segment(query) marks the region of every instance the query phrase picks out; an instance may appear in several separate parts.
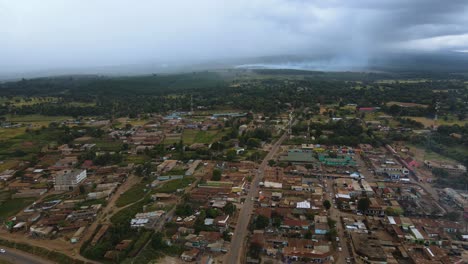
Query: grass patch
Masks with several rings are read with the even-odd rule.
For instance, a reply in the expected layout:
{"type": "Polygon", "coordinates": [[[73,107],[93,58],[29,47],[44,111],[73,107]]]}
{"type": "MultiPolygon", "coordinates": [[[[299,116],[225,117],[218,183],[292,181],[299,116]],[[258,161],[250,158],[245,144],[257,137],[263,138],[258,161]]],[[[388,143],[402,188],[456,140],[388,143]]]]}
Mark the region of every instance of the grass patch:
{"type": "Polygon", "coordinates": [[[195,177],[185,177],[185,178],[173,180],[168,181],[159,186],[154,192],[171,193],[173,193],[177,191],[177,189],[182,189],[186,187],[195,181],[195,177]]]}
{"type": "Polygon", "coordinates": [[[425,117],[409,117],[411,116],[406,117],[406,116],[402,118],[406,118],[412,119],[421,123],[424,124],[425,127],[429,127],[433,125],[435,123],[438,125],[453,125],[457,124],[461,126],[468,124],[468,120],[463,120],[461,121],[453,117],[449,117],[446,121],[442,118],[440,118],[436,121],[433,120],[433,119],[425,117]]]}
{"type": "Polygon", "coordinates": [[[107,203],[106,199],[102,198],[100,199],[87,200],[79,203],[75,206],[78,208],[82,206],[89,206],[97,204],[102,204],[103,206],[107,204],[107,203]]]}
{"type": "Polygon", "coordinates": [[[148,263],[150,262],[161,258],[165,255],[159,251],[154,249],[150,246],[146,246],[140,253],[136,258],[129,258],[125,259],[122,263],[124,264],[139,263],[148,263]]]}
{"type": "Polygon", "coordinates": [[[117,199],[116,204],[117,207],[122,207],[135,202],[143,198],[144,194],[144,190],[146,186],[146,184],[142,183],[140,183],[133,186],[128,190],[125,192],[117,199]]]}
{"type": "Polygon", "coordinates": [[[25,133],[26,129],[25,127],[21,127],[17,128],[0,128],[0,139],[6,140],[20,135],[25,133]]]}
{"type": "Polygon", "coordinates": [[[0,218],[4,219],[15,215],[20,211],[26,207],[34,202],[36,200],[33,198],[22,198],[18,199],[13,199],[7,200],[0,205],[0,218]]]}
{"type": "Polygon", "coordinates": [[[55,116],[35,115],[6,115],[7,121],[11,122],[22,123],[46,122],[58,122],[63,121],[69,119],[73,119],[72,117],[68,116],[55,116]]]}
{"type": "Polygon", "coordinates": [[[10,169],[18,165],[19,163],[19,161],[17,160],[7,160],[0,163],[0,172],[2,172],[2,171],[10,169]]]}
{"type": "Polygon", "coordinates": [[[172,169],[172,170],[167,172],[163,174],[164,176],[171,175],[185,175],[186,169],[185,169],[181,168],[183,169],[172,169]]]}
{"type": "Polygon", "coordinates": [[[125,157],[125,162],[129,164],[131,163],[138,164],[144,164],[146,162],[151,160],[151,158],[145,155],[129,155],[125,157]]]}
{"type": "Polygon", "coordinates": [[[117,225],[129,225],[131,220],[137,213],[142,212],[143,208],[143,207],[146,203],[147,202],[143,200],[121,210],[114,214],[111,218],[111,220],[112,224],[117,225]]]}
{"type": "Polygon", "coordinates": [[[217,130],[210,130],[204,131],[192,129],[185,129],[182,135],[182,139],[185,144],[189,144],[198,143],[209,144],[219,140],[225,135],[229,133],[229,130],[226,129],[225,131],[217,130]]]}

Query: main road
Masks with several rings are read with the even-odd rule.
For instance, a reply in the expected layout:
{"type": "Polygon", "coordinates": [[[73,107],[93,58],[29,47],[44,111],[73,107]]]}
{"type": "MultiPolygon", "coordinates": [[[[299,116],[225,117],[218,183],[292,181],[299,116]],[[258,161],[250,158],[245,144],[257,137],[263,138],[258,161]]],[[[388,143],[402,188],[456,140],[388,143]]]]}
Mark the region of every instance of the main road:
{"type": "Polygon", "coordinates": [[[49,264],[54,263],[54,262],[47,260],[41,258],[37,256],[21,251],[14,249],[8,248],[1,246],[0,247],[1,248],[5,249],[5,253],[0,253],[0,260],[4,260],[8,263],[19,264],[49,264]]]}
{"type": "Polygon", "coordinates": [[[272,147],[270,151],[266,156],[258,168],[258,172],[254,177],[252,181],[251,187],[248,193],[244,203],[241,209],[238,217],[238,221],[231,241],[230,249],[226,255],[223,263],[234,264],[241,263],[241,258],[244,254],[245,243],[248,232],[248,227],[254,206],[254,202],[252,200],[258,193],[258,186],[260,181],[263,177],[264,170],[269,160],[273,158],[276,153],[284,140],[287,138],[288,134],[286,131],[276,142],[272,147]]]}

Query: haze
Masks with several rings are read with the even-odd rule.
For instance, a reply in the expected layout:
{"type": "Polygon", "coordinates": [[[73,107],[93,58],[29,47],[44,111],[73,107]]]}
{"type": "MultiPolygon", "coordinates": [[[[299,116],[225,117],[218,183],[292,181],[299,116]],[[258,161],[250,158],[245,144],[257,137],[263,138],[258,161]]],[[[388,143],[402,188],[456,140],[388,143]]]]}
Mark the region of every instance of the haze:
{"type": "Polygon", "coordinates": [[[60,0],[14,1],[0,0],[0,73],[26,72],[56,69],[96,67],[153,63],[162,67],[176,63],[198,63],[228,59],[239,59],[263,56],[301,55],[308,56],[331,56],[336,62],[351,61],[355,64],[364,64],[376,54],[400,52],[468,51],[468,2],[460,0],[441,1],[431,0],[390,0],[386,1],[364,0],[360,1],[340,0],[330,1],[260,0],[212,1],[208,0],[190,1],[173,0],[169,1],[79,0],[60,0]]]}

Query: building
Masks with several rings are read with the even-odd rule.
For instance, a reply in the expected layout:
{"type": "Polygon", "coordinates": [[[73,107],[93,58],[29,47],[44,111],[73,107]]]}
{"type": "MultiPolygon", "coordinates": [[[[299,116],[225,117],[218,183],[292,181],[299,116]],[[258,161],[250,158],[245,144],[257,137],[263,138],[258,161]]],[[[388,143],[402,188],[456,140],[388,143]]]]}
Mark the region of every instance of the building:
{"type": "Polygon", "coordinates": [[[327,155],[319,155],[319,161],[323,164],[329,166],[356,166],[356,163],[351,156],[347,155],[339,155],[335,158],[333,158],[327,155]]]}
{"type": "Polygon", "coordinates": [[[290,149],[292,150],[288,150],[286,155],[280,157],[280,160],[283,161],[297,163],[314,163],[315,159],[313,155],[313,151],[308,149],[290,149]]]}
{"type": "Polygon", "coordinates": [[[56,191],[67,191],[72,190],[76,187],[87,178],[87,171],[85,170],[73,170],[71,171],[66,171],[62,174],[57,175],[54,179],[54,187],[56,191]]]}

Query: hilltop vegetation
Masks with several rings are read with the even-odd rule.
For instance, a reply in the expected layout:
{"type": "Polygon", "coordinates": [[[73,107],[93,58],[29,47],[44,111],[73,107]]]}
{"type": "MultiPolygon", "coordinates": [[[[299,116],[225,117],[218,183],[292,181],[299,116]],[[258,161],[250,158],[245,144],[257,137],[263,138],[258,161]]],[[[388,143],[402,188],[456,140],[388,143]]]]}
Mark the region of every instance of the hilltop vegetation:
{"type": "Polygon", "coordinates": [[[26,115],[31,114],[81,116],[101,115],[111,117],[128,116],[132,117],[142,113],[162,112],[172,110],[189,111],[191,99],[196,106],[201,106],[207,109],[219,109],[228,108],[274,113],[285,111],[290,103],[294,107],[315,107],[317,103],[324,104],[331,104],[339,102],[356,104],[360,106],[379,106],[393,114],[415,116],[433,116],[435,112],[435,104],[438,100],[442,106],[440,110],[464,118],[467,109],[462,100],[467,98],[465,76],[445,74],[443,79],[421,78],[427,74],[419,74],[341,73],[312,72],[288,70],[232,70],[224,72],[209,72],[112,78],[99,76],[42,78],[0,84],[0,95],[1,99],[0,114],[13,114],[26,115]],[[391,102],[415,103],[415,107],[404,107],[385,104],[391,102]],[[35,99],[29,103],[24,103],[30,96],[35,99]],[[428,107],[417,107],[419,103],[428,107]]]}

